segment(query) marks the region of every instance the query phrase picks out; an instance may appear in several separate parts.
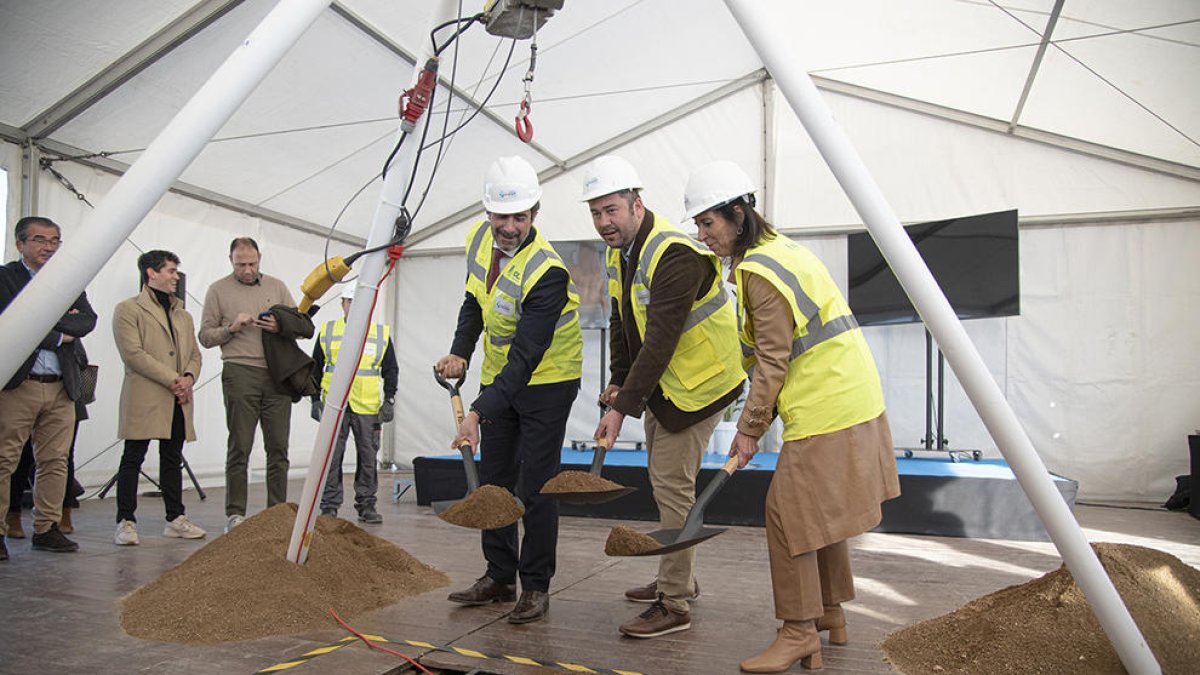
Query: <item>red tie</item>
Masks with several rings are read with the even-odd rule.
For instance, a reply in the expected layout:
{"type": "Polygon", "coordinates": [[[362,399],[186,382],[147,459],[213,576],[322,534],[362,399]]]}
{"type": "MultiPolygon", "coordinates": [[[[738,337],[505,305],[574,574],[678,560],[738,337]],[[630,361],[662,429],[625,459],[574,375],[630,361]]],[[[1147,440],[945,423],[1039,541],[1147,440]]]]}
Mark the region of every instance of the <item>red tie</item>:
{"type": "Polygon", "coordinates": [[[491,290],[500,273],[500,262],[505,254],[500,248],[494,248],[491,266],[488,274],[486,286],[488,291],[491,290]]]}

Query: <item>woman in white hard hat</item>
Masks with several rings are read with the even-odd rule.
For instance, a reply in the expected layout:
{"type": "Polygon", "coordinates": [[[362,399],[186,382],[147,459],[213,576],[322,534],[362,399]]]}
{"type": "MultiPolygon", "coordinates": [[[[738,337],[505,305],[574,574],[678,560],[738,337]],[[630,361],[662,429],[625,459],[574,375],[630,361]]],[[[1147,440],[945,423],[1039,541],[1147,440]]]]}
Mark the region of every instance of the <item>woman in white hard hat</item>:
{"type": "Polygon", "coordinates": [[[735,163],[720,160],[698,168],[691,175],[685,191],[685,217],[694,218],[700,240],[716,254],[731,259],[731,282],[736,284],[744,365],[753,366],[750,389],[729,454],[745,466],[758,450],[757,442],[777,411],[784,423],[783,444],[766,501],[766,526],[776,617],[784,622],[773,643],[764,652],[741,663],[743,672],[782,673],[799,660],[805,668],[820,668],[820,631],[829,631],[830,644],[846,644],[848,636],[841,604],[855,597],[847,539],[875,527],[881,520],[880,502],[899,496],[899,483],[879,377],[870,350],[848,306],[825,266],[810,251],[781,235],[754,209],[754,184],[735,163]]]}

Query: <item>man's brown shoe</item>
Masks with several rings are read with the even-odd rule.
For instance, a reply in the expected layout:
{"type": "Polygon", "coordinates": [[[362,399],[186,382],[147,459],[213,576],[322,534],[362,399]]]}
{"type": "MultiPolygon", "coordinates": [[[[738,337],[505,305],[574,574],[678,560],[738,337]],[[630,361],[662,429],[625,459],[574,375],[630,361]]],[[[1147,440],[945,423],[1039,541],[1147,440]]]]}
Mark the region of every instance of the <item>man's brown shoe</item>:
{"type": "MultiPolygon", "coordinates": [[[[655,580],[647,585],[627,590],[624,595],[626,599],[634,602],[647,603],[654,603],[658,598],[657,581],[655,580]]],[[[694,589],[693,593],[687,600],[696,600],[700,595],[699,582],[694,580],[694,589]]]]}
{"type": "Polygon", "coordinates": [[[7,530],[7,537],[15,539],[22,539],[26,536],[22,525],[20,511],[10,511],[7,514],[6,518],[7,530]]]}
{"type": "Polygon", "coordinates": [[[620,626],[618,631],[627,636],[637,638],[650,638],[690,629],[690,612],[678,613],[663,605],[661,597],[632,621],[620,626]]]}
{"type": "Polygon", "coordinates": [[[538,621],[544,618],[548,611],[548,592],[530,590],[522,592],[520,598],[513,610],[509,615],[507,621],[513,624],[523,624],[538,621]]]}
{"type": "Polygon", "coordinates": [[[470,588],[452,593],[448,597],[449,601],[466,606],[475,606],[488,604],[494,602],[513,602],[516,598],[516,584],[501,584],[484,575],[477,580],[470,588]]]}

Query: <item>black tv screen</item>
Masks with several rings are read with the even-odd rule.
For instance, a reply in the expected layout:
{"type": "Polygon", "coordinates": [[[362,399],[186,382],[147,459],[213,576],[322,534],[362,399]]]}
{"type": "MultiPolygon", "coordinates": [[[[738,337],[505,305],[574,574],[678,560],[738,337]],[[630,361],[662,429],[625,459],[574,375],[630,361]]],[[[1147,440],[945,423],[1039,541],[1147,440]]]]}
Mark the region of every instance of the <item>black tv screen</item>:
{"type": "MultiPolygon", "coordinates": [[[[907,233],[960,319],[1012,316],[1019,314],[1018,222],[1017,210],[1011,210],[906,226],[907,233]]],[[[860,325],[875,325],[920,322],[920,318],[868,232],[848,235],[848,302],[860,325]]]]}

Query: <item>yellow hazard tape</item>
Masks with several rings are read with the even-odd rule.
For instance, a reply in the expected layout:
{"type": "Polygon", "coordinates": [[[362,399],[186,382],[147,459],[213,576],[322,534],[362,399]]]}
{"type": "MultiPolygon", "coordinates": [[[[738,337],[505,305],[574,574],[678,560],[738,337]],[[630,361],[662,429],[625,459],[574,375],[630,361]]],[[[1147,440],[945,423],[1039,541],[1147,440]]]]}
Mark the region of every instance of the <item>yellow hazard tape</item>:
{"type": "MultiPolygon", "coordinates": [[[[364,638],[372,642],[399,644],[406,644],[411,646],[461,655],[482,660],[493,659],[504,659],[514,663],[545,667],[546,663],[524,656],[510,655],[490,655],[476,650],[448,645],[440,645],[424,641],[406,640],[393,641],[381,636],[364,634],[364,638]]],[[[329,645],[310,650],[297,659],[277,664],[256,672],[255,675],[279,672],[300,666],[318,656],[336,651],[360,640],[358,637],[351,635],[340,639],[329,645]]],[[[647,675],[638,671],[610,669],[595,669],[575,663],[559,662],[551,664],[566,671],[577,673],[589,673],[595,675],[647,675]]]]}

